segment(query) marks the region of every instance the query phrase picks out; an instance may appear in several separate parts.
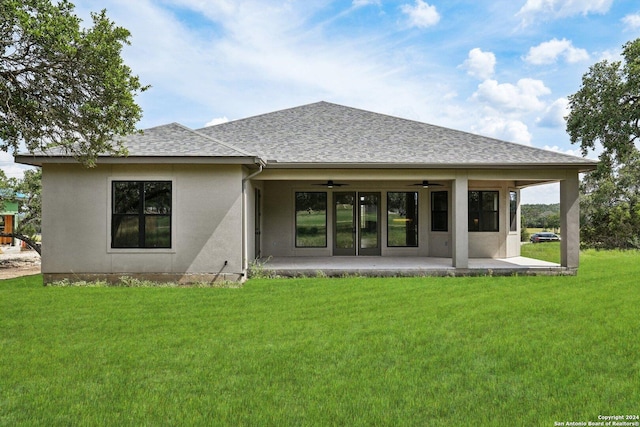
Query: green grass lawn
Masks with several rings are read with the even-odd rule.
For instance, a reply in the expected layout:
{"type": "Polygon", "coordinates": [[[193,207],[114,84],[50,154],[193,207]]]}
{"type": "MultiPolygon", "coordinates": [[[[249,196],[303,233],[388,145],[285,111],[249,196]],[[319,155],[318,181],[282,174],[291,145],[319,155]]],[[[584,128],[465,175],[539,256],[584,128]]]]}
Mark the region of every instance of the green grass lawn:
{"type": "Polygon", "coordinates": [[[193,288],[103,288],[43,287],[40,275],[0,282],[0,425],[131,425],[292,425],[389,425],[514,425],[553,426],[555,421],[598,421],[598,415],[639,414],[640,410],[640,252],[583,252],[581,269],[576,277],[376,278],[252,280],[239,289],[193,288]]]}
{"type": "Polygon", "coordinates": [[[559,264],[561,261],[560,242],[544,242],[542,243],[528,243],[521,246],[521,256],[531,258],[557,263],[559,264]]]}

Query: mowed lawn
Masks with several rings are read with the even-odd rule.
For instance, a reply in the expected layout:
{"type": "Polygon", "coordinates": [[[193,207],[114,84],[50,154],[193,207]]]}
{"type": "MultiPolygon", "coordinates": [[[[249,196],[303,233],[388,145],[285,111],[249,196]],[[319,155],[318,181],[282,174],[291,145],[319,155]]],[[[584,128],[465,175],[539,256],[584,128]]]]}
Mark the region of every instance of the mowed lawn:
{"type": "Polygon", "coordinates": [[[599,415],[640,414],[640,253],[586,251],[582,256],[582,266],[577,277],[377,278],[251,280],[241,288],[105,288],[43,287],[39,276],[0,282],[0,425],[83,425],[203,425],[292,426],[315,425],[363,426],[434,425],[552,425],[556,422],[597,421],[599,415]]]}

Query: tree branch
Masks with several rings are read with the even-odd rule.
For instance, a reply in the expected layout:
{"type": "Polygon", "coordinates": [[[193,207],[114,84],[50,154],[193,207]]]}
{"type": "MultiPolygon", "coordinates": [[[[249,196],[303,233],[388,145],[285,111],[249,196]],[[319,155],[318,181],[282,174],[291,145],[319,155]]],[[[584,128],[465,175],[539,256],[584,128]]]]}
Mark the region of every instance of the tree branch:
{"type": "Polygon", "coordinates": [[[39,244],[33,240],[28,237],[21,234],[15,233],[0,233],[0,237],[6,237],[15,238],[19,240],[24,241],[27,245],[33,249],[41,256],[41,249],[40,244],[39,244]]]}

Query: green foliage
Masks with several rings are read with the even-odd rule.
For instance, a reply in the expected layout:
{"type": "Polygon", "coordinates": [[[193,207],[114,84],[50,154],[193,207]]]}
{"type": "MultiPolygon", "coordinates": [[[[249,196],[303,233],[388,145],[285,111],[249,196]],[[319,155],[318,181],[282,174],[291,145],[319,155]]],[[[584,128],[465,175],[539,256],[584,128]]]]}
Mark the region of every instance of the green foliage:
{"type": "Polygon", "coordinates": [[[206,282],[197,282],[186,285],[175,282],[159,282],[135,278],[127,276],[121,276],[118,281],[113,283],[103,280],[88,281],[82,280],[73,280],[66,279],[49,284],[46,286],[59,287],[88,287],[92,288],[109,287],[147,288],[177,288],[181,287],[202,288],[237,288],[243,285],[239,282],[224,281],[206,282]]]}
{"type": "Polygon", "coordinates": [[[579,143],[584,154],[596,149],[599,143],[604,148],[600,156],[601,164],[600,173],[613,168],[618,164],[625,164],[637,150],[635,143],[640,133],[639,123],[640,115],[640,53],[640,39],[626,43],[623,47],[624,62],[610,62],[604,60],[592,66],[582,79],[582,85],[579,91],[569,97],[571,111],[567,119],[567,129],[573,143],[579,143]]]}
{"type": "Polygon", "coordinates": [[[559,202],[555,204],[525,204],[521,205],[522,223],[522,227],[533,228],[553,229],[560,227],[560,207],[559,202]]]}
{"type": "Polygon", "coordinates": [[[582,241],[585,246],[599,248],[626,248],[639,247],[640,235],[640,201],[638,195],[640,176],[640,155],[638,149],[638,138],[640,134],[640,38],[623,45],[623,62],[613,62],[603,61],[593,65],[583,77],[581,89],[569,97],[571,111],[567,119],[567,129],[573,143],[580,143],[583,154],[602,146],[598,169],[586,176],[582,183],[581,189],[584,196],[581,201],[582,241]]]}
{"type": "Polygon", "coordinates": [[[123,45],[128,44],[129,31],[117,26],[107,18],[105,10],[92,14],[93,26],[89,28],[80,28],[81,21],[73,12],[74,6],[66,0],[55,2],[48,0],[3,0],[0,4],[0,100],[0,149],[16,151],[22,142],[30,152],[56,148],[77,158],[87,165],[93,165],[98,154],[121,154],[125,152],[121,145],[113,142],[117,137],[132,133],[143,112],[133,99],[137,93],[146,89],[123,62],[121,52],[123,45]]]}
{"type": "Polygon", "coordinates": [[[520,241],[523,242],[528,242],[531,234],[530,233],[527,228],[528,227],[522,226],[521,229],[520,241]]]}
{"type": "Polygon", "coordinates": [[[640,368],[638,364],[640,325],[638,321],[640,253],[633,251],[586,251],[578,277],[382,278],[252,280],[239,289],[159,288],[103,288],[43,287],[40,276],[0,282],[0,403],[0,425],[363,425],[514,425],[552,426],[555,421],[597,421],[600,414],[636,414],[640,400],[640,368]]]}
{"type": "Polygon", "coordinates": [[[20,202],[20,212],[22,216],[20,222],[18,232],[28,236],[33,236],[40,231],[41,221],[41,194],[42,186],[41,182],[42,176],[41,168],[36,170],[29,170],[25,171],[23,178],[17,181],[15,188],[16,192],[22,195],[20,202]]]}
{"type": "Polygon", "coordinates": [[[19,222],[19,228],[16,232],[30,237],[34,237],[36,233],[40,231],[41,215],[41,170],[26,170],[23,179],[7,178],[4,172],[0,170],[0,203],[9,202],[17,202],[19,206],[20,221],[19,222]]]}
{"type": "Polygon", "coordinates": [[[264,268],[264,264],[272,258],[270,257],[263,261],[259,260],[254,260],[249,264],[248,273],[248,278],[253,279],[258,279],[275,278],[276,276],[275,271],[264,268]]]}
{"type": "Polygon", "coordinates": [[[588,247],[601,248],[619,248],[623,249],[640,248],[640,157],[637,153],[631,157],[627,163],[619,166],[615,172],[599,170],[596,174],[585,177],[581,185],[583,195],[581,199],[581,236],[583,244],[588,247]]]}
{"type": "Polygon", "coordinates": [[[3,170],[0,169],[0,202],[7,201],[11,202],[15,201],[15,189],[18,182],[13,178],[8,178],[3,170]]]}

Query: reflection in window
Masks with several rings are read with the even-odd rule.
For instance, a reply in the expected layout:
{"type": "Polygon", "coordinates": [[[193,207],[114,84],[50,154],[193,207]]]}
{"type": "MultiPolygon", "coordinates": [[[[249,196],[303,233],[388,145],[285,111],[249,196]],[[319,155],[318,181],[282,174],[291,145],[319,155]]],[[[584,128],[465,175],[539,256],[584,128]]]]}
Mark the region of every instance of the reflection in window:
{"type": "Polygon", "coordinates": [[[448,191],[435,191],[431,193],[431,231],[448,231],[448,191]]]}
{"type": "Polygon", "coordinates": [[[517,192],[513,191],[510,191],[510,231],[514,232],[517,231],[517,209],[518,203],[517,196],[517,192]]]}
{"type": "Polygon", "coordinates": [[[335,234],[334,247],[338,249],[353,249],[355,244],[355,217],[354,213],[355,201],[355,193],[334,193],[334,214],[335,234]]]}
{"type": "Polygon", "coordinates": [[[468,196],[469,226],[469,231],[477,231],[494,232],[499,231],[499,192],[495,191],[469,191],[468,196]]]}
{"type": "Polygon", "coordinates": [[[111,248],[171,248],[171,231],[172,185],[170,181],[112,181],[112,231],[111,248]]]}
{"type": "Polygon", "coordinates": [[[418,192],[387,192],[387,242],[389,247],[414,247],[418,246],[418,192]]]}
{"type": "Polygon", "coordinates": [[[296,247],[327,247],[327,192],[295,192],[295,217],[296,239],[296,247]]]}

